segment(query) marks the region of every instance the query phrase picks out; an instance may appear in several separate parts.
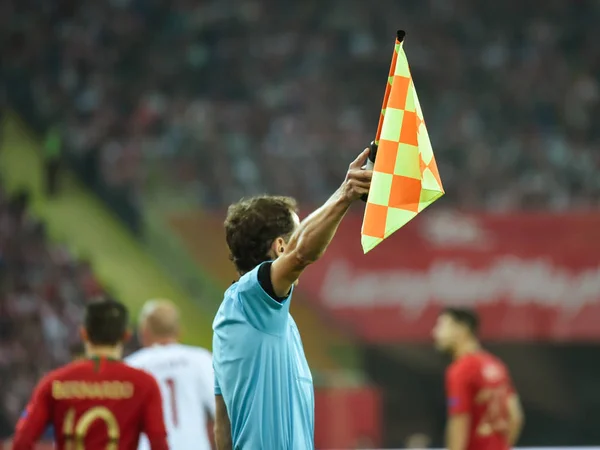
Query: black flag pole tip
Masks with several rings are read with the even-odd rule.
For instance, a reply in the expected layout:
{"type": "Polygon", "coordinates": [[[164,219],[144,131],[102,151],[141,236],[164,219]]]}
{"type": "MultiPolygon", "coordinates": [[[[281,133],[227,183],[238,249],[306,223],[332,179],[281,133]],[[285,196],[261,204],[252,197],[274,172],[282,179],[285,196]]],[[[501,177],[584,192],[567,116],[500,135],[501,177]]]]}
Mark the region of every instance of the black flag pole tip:
{"type": "Polygon", "coordinates": [[[407,33],[403,30],[398,30],[396,34],[396,35],[398,42],[403,42],[404,38],[406,34],[407,33]]]}

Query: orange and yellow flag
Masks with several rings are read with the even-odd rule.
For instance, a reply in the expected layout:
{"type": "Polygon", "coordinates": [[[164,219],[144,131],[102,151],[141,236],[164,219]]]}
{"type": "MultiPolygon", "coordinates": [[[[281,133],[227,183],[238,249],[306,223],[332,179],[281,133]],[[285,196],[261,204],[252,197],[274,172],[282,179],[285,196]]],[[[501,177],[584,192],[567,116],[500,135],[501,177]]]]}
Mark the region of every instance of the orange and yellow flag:
{"type": "Polygon", "coordinates": [[[367,253],[382,241],[411,220],[420,212],[444,194],[444,192],[427,130],[410,71],[407,59],[403,49],[404,31],[398,31],[375,142],[378,148],[373,171],[373,177],[364,215],[361,240],[363,251],[367,253]]]}

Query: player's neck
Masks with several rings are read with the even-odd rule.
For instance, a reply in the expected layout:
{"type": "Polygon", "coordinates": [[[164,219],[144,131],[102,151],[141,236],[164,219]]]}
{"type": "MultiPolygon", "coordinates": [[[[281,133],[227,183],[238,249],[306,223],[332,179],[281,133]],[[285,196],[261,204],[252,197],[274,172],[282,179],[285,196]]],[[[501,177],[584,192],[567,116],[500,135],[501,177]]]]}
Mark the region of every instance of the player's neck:
{"type": "Polygon", "coordinates": [[[122,357],[122,348],[118,347],[102,346],[96,346],[88,345],[86,352],[86,356],[89,358],[102,358],[120,360],[122,357]]]}
{"type": "Polygon", "coordinates": [[[474,340],[469,340],[457,345],[457,346],[452,357],[456,360],[468,354],[475,353],[481,350],[481,347],[478,341],[474,340]]]}

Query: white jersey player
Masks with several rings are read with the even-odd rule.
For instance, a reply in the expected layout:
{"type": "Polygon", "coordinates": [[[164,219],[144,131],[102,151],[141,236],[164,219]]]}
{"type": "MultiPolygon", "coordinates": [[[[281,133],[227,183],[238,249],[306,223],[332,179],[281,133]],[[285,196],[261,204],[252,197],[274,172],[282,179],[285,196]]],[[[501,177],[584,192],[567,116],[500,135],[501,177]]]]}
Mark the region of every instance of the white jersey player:
{"type": "MultiPolygon", "coordinates": [[[[210,450],[211,446],[208,434],[208,420],[214,420],[215,409],[214,390],[214,378],[211,353],[206,349],[184,345],[178,342],[179,328],[179,315],[176,307],[171,301],[153,300],[146,303],[142,310],[138,324],[138,335],[144,348],[129,356],[125,361],[130,365],[144,370],[152,374],[158,382],[162,394],[164,419],[168,434],[169,448],[173,450],[210,450]]],[[[140,442],[139,450],[149,450],[148,440],[143,436],[140,442]]]]}

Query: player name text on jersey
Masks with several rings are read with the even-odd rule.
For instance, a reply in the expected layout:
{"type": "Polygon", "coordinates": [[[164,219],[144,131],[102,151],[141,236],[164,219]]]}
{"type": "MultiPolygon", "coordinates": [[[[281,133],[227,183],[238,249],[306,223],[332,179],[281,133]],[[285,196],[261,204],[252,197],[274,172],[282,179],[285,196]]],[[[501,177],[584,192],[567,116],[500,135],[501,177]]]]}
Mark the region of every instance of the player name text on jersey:
{"type": "Polygon", "coordinates": [[[52,384],[52,397],[57,400],[72,399],[105,399],[116,400],[133,398],[135,389],[133,383],[129,382],[113,381],[101,381],[97,382],[77,381],[61,381],[55,380],[52,384]]]}

